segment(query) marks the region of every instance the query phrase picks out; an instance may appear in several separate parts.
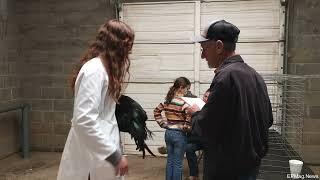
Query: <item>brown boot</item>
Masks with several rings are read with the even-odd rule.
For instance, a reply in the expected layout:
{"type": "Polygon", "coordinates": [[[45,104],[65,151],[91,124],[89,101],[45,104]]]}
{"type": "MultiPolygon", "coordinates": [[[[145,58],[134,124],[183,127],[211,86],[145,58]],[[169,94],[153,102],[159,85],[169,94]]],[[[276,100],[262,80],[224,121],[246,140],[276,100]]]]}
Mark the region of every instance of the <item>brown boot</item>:
{"type": "Polygon", "coordinates": [[[161,154],[167,154],[167,150],[166,146],[160,146],[162,147],[158,147],[158,152],[161,154]]]}
{"type": "Polygon", "coordinates": [[[195,176],[189,176],[188,180],[199,180],[199,178],[195,176]]]}

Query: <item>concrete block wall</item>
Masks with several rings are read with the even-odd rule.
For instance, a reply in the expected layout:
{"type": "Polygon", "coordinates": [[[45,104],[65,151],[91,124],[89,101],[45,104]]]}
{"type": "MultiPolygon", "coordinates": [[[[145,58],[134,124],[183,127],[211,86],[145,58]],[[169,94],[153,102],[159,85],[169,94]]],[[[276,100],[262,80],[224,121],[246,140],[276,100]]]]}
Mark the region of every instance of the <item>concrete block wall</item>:
{"type": "MultiPolygon", "coordinates": [[[[15,71],[16,59],[11,59],[9,53],[10,55],[10,49],[14,49],[17,48],[16,44],[12,40],[16,38],[15,35],[14,30],[17,24],[14,18],[13,11],[12,7],[13,7],[14,0],[10,1],[6,0],[0,0],[0,108],[4,107],[8,104],[13,104],[17,102],[18,96],[17,92],[20,86],[19,79],[17,72],[15,71]]],[[[0,158],[4,157],[19,150],[19,146],[18,121],[19,115],[17,111],[11,111],[9,112],[0,113],[0,158]]]]}
{"type": "Polygon", "coordinates": [[[31,107],[31,112],[30,116],[31,124],[31,143],[33,150],[50,151],[62,151],[70,126],[70,122],[72,114],[73,99],[68,80],[69,80],[74,65],[79,59],[87,47],[89,41],[94,40],[94,37],[99,27],[106,19],[110,19],[114,17],[113,5],[107,0],[72,0],[64,1],[48,0],[44,1],[34,0],[16,0],[14,10],[15,16],[18,20],[18,24],[16,32],[18,48],[10,54],[11,58],[17,60],[14,69],[20,76],[21,87],[17,92],[19,100],[30,103],[31,107]]]}
{"type": "Polygon", "coordinates": [[[320,49],[320,18],[316,18],[320,16],[320,0],[291,0],[289,3],[289,37],[288,60],[288,74],[307,75],[305,91],[305,116],[303,132],[303,142],[302,155],[306,162],[320,164],[320,49]]]}

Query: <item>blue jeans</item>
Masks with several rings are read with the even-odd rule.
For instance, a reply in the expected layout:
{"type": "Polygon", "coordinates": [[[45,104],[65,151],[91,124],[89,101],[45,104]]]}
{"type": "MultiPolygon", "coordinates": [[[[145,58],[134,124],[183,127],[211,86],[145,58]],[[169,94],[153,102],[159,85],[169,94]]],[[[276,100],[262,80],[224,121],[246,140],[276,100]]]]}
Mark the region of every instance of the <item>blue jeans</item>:
{"type": "Polygon", "coordinates": [[[198,177],[199,172],[198,169],[198,165],[196,151],[201,150],[203,147],[201,143],[199,142],[191,142],[193,143],[188,143],[186,147],[186,155],[188,162],[189,170],[189,174],[190,176],[194,176],[198,177]]]}
{"type": "Polygon", "coordinates": [[[167,129],[165,133],[165,139],[167,150],[167,155],[166,176],[166,180],[181,180],[182,178],[183,163],[183,159],[185,151],[187,140],[186,142],[186,137],[185,133],[179,130],[177,130],[167,129]]]}

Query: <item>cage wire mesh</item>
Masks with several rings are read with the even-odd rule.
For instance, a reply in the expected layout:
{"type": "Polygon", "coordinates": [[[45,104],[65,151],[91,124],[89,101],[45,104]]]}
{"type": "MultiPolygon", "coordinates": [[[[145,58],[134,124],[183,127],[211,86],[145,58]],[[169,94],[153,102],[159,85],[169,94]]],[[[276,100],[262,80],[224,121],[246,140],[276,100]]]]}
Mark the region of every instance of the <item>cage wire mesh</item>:
{"type": "MultiPolygon", "coordinates": [[[[305,78],[303,76],[276,74],[262,74],[263,77],[266,83],[272,106],[274,121],[273,125],[269,130],[269,150],[267,156],[263,158],[258,179],[288,179],[287,176],[290,172],[288,160],[295,159],[302,160],[300,156],[302,144],[302,136],[304,113],[305,78]]],[[[304,172],[308,170],[303,170],[304,172]]]]}

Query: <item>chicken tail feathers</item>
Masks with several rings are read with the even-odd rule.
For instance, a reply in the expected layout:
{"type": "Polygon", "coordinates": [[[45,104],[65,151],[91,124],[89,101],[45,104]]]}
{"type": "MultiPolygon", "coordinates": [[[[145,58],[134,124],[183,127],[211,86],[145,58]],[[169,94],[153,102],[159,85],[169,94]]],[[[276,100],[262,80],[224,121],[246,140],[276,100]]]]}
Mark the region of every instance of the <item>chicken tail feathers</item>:
{"type": "Polygon", "coordinates": [[[119,129],[122,132],[127,132],[130,134],[132,139],[134,139],[136,146],[137,144],[136,150],[141,151],[142,151],[143,157],[144,159],[145,157],[145,150],[146,150],[153,156],[155,156],[146,144],[145,142],[148,138],[152,138],[153,134],[146,126],[146,122],[148,118],[146,113],[140,104],[138,103],[128,96],[122,95],[119,100],[119,104],[116,105],[116,110],[115,114],[116,116],[119,129]]]}

